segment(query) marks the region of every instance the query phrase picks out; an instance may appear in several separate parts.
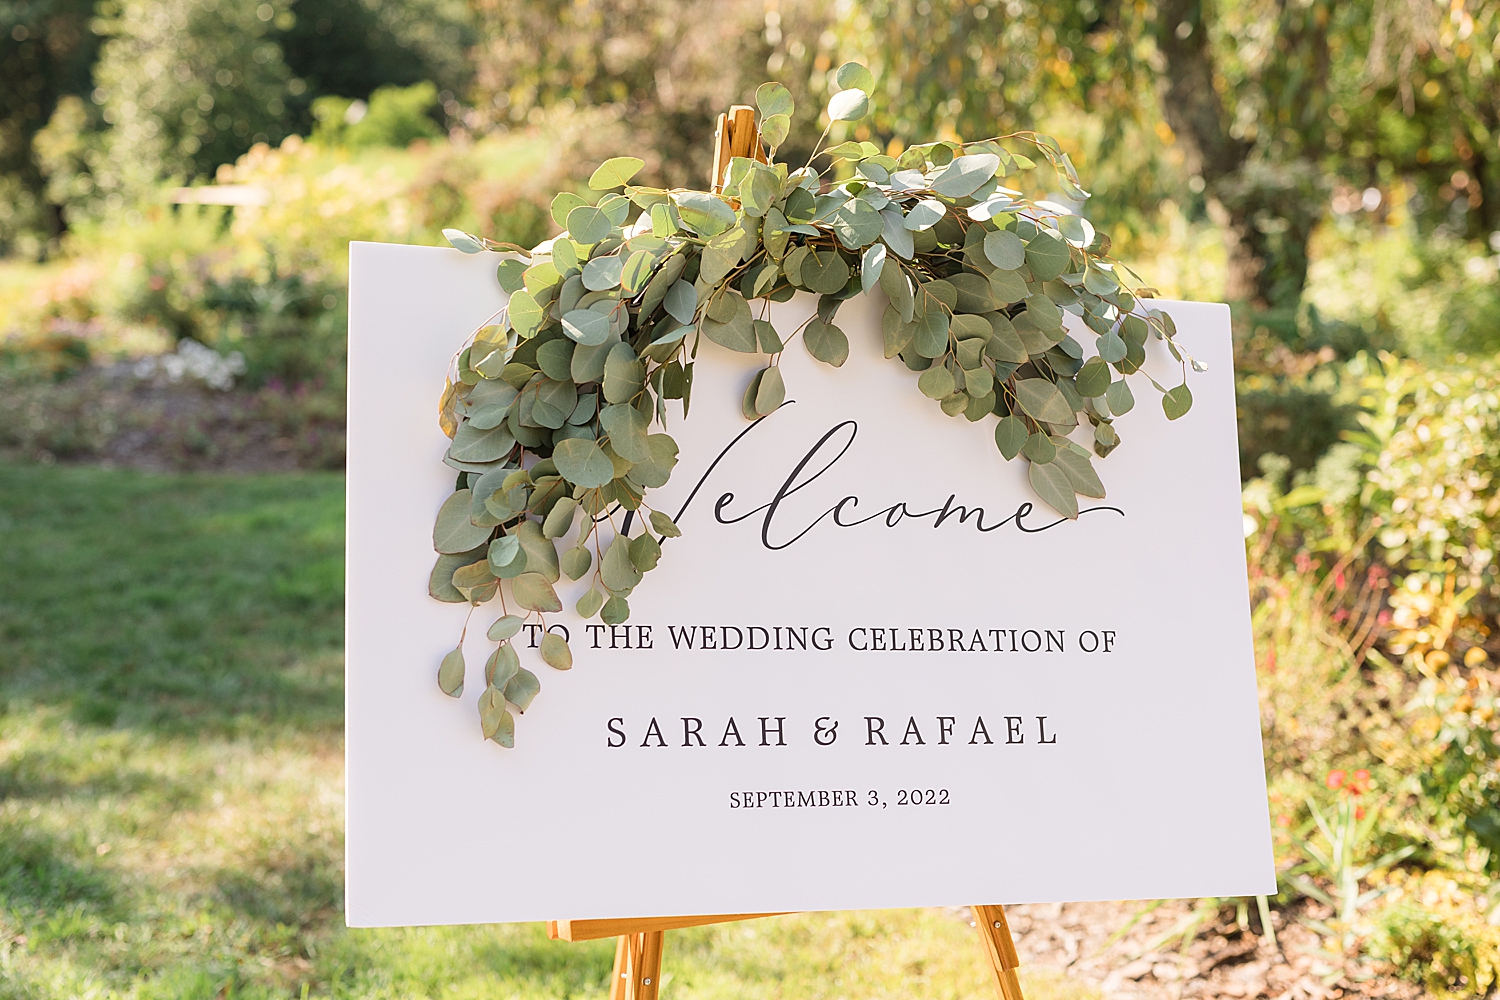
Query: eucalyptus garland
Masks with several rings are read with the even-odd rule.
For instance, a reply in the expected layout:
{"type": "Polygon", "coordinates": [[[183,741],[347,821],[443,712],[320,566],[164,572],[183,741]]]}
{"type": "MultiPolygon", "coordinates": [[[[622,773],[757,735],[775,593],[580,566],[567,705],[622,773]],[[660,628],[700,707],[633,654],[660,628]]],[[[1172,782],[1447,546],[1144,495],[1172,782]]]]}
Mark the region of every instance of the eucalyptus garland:
{"type": "MultiPolygon", "coordinates": [[[[440,426],[453,441],[443,461],[457,471],[455,490],[437,514],[429,592],[438,600],[477,606],[499,597],[502,613],[487,633],[498,644],[486,663],[479,712],[484,737],[513,747],[515,710],[525,712],[541,687],[536,674],[522,666],[515,641],[526,624],[541,625],[540,658],[556,670],[573,665],[568,643],[546,629],[545,615],[563,610],[554,586],[562,577],[591,580],[576,613],[614,625],[627,620],[631,594],[662,556],[660,538],[679,536],[678,526],[646,502],[649,491],[668,483],[679,449],[663,428],[669,399],[689,410],[699,338],[768,360],[744,392],[743,415],[751,421],[774,412],[787,395],[778,360],[796,338],[816,360],[839,368],[851,350],[836,318],[843,301],[878,288],[884,293],[883,352],[918,374],[915,386],[948,416],[972,422],[995,416],[995,445],[1006,459],[1025,458],[1036,495],[1068,519],[1079,515],[1079,497],[1105,497],[1089,451],[1071,438],[1086,422],[1094,456],[1106,457],[1120,442],[1113,420],[1135,406],[1127,376],[1139,373],[1159,392],[1167,417],[1176,419],[1192,405],[1185,368],[1203,369],[1175,344],[1172,317],[1142,304],[1153,293],[1109,255],[1110,239],[1064,204],[1028,198],[1014,185],[1037,165],[1018,146],[1049,161],[1071,201],[1088,198],[1068,157],[1051,137],[1027,131],[975,142],[932,142],[889,155],[871,142],[849,141],[822,149],[834,124],[868,115],[874,79],[865,67],[851,62],[838,70],[826,128],[807,164],[793,169],[775,157],[788,132],[794,102],[785,86],[768,82],[755,93],[768,160],[733,158],[718,193],[632,185],[644,161],[630,156],[607,160],[589,178],[590,197],[563,191],[552,201],[552,216],[564,233],[528,251],[448,229],[447,239],[462,252],[514,251],[496,270],[509,305],[475,332],[453,361],[440,406],[440,426]],[[1140,371],[1152,335],[1183,365],[1184,381],[1169,390],[1140,371]],[[801,292],[817,294],[816,313],[792,331],[775,328],[769,307],[801,292]],[[1096,337],[1093,357],[1063,327],[1070,312],[1096,337]]],[[[466,672],[461,638],[439,667],[440,688],[460,696],[466,672]]]]}

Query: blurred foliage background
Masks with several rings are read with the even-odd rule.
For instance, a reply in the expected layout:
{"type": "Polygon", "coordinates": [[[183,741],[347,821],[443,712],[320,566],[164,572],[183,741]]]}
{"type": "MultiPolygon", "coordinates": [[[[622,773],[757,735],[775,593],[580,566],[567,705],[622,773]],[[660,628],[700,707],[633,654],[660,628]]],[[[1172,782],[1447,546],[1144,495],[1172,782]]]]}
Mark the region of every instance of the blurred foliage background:
{"type": "MultiPolygon", "coordinates": [[[[529,246],[554,232],[548,202],[608,155],[641,155],[650,180],[704,186],[714,117],[768,78],[787,84],[801,109],[822,108],[836,65],[857,58],[875,71],[875,116],[834,132],[897,150],[933,138],[972,140],[1032,127],[1058,136],[1095,195],[1079,209],[1115,239],[1115,252],[1167,296],[1229,301],[1234,308],[1247,541],[1282,892],[1275,919],[1316,928],[1331,981],[1349,989],[1373,968],[1395,971],[1439,996],[1492,993],[1500,960],[1500,752],[1495,714],[1500,596],[1493,542],[1500,500],[1500,3],[1489,0],[0,0],[0,448],[9,460],[0,531],[20,531],[48,491],[218,497],[219,480],[52,479],[34,463],[102,461],[163,470],[341,468],[348,240],[438,243],[448,225],[529,246]],[[1339,868],[1321,847],[1347,837],[1339,868]],[[1338,896],[1356,870],[1357,906],[1338,896]]],[[[77,737],[118,752],[147,700],[96,661],[119,650],[46,651],[46,613],[27,591],[0,601],[0,684],[22,742],[0,745],[0,997],[64,994],[86,982],[141,983],[187,959],[110,946],[109,902],[59,873],[76,847],[80,872],[105,864],[90,845],[8,835],[37,794],[17,762],[77,737]],[[70,936],[36,930],[68,907],[82,907],[83,972],[66,972],[70,936]],[[7,934],[36,938],[25,990],[6,986],[7,934]]],[[[292,957],[331,976],[289,927],[324,928],[337,915],[327,834],[317,833],[282,849],[304,913],[255,916],[245,947],[276,952],[276,973],[237,972],[243,983],[297,983],[292,957]]],[[[244,585],[261,588],[286,649],[255,654],[322,692],[338,589],[337,576],[299,583],[274,566],[244,585]]],[[[276,519],[278,488],[296,505],[329,481],[292,477],[256,481],[245,517],[270,517],[294,551],[300,530],[276,519]]],[[[287,760],[323,759],[337,726],[326,716],[266,738],[287,760]]],[[[230,702],[206,760],[276,714],[230,702]]],[[[240,775],[229,786],[278,808],[314,794],[305,786],[240,775]]],[[[186,624],[165,647],[135,636],[141,658],[196,665],[186,624]]],[[[123,621],[178,600],[161,589],[98,610],[123,621]]],[[[806,154],[825,123],[803,109],[784,150],[806,154]]],[[[61,573],[74,593],[92,548],[28,571],[61,573]]],[[[170,679],[155,668],[180,697],[210,701],[217,681],[170,679]]],[[[47,806],[36,829],[64,830],[74,806],[47,806]]],[[[197,758],[158,748],[178,768],[197,758]]]]}

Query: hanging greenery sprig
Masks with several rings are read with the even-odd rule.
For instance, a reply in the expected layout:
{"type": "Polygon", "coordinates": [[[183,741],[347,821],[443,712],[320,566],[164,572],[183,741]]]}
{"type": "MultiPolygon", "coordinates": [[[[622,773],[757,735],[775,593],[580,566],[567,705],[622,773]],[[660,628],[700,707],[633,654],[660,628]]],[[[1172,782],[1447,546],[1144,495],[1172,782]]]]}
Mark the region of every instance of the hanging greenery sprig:
{"type": "MultiPolygon", "coordinates": [[[[967,143],[943,141],[914,146],[894,158],[867,141],[821,148],[835,123],[857,121],[869,112],[873,80],[867,68],[851,62],[838,69],[825,132],[805,166],[774,162],[794,108],[786,87],[768,82],[755,95],[770,159],[733,158],[717,193],[632,185],[644,162],[631,156],[607,160],[588,181],[598,200],[563,191],[551,204],[562,234],[529,251],[450,230],[444,233],[463,252],[516,251],[496,269],[509,305],[475,333],[454,360],[440,406],[441,428],[453,440],[444,461],[459,472],[455,489],[436,516],[431,596],[478,606],[498,596],[503,614],[487,631],[498,646],[486,662],[479,709],[484,737],[513,746],[513,706],[523,713],[541,688],[537,676],[522,666],[514,642],[530,618],[541,627],[540,657],[557,670],[573,664],[566,641],[545,631],[545,616],[563,609],[554,587],[562,575],[592,583],[575,607],[579,615],[615,625],[628,619],[630,595],[661,557],[660,538],[679,535],[677,525],[646,502],[649,491],[668,483],[679,447],[663,429],[669,399],[688,412],[699,339],[767,358],[741,402],[747,420],[773,413],[787,395],[778,360],[794,338],[818,361],[838,368],[849,357],[849,340],[835,321],[842,302],[879,287],[888,301],[883,320],[884,354],[918,373],[917,389],[950,416],[973,422],[995,415],[995,444],[1006,459],[1025,458],[1037,496],[1069,519],[1079,515],[1079,497],[1105,497],[1089,451],[1070,437],[1084,423],[1092,428],[1092,454],[1105,457],[1120,443],[1114,420],[1135,405],[1126,376],[1140,373],[1160,394],[1167,417],[1177,419],[1192,405],[1186,381],[1168,389],[1141,372],[1148,337],[1160,338],[1183,367],[1202,368],[1175,344],[1172,317],[1141,303],[1152,291],[1128,286],[1103,234],[1064,204],[1029,198],[1011,184],[1036,166],[1016,145],[1047,158],[1071,201],[1087,199],[1071,161],[1050,136],[1027,132],[967,143]],[[769,307],[800,292],[817,294],[816,313],[794,330],[777,330],[769,307]],[[1096,338],[1093,357],[1064,328],[1063,313],[1073,313],[1096,338]],[[577,523],[576,543],[560,547],[577,523]]],[[[461,640],[438,670],[441,690],[458,697],[466,675],[461,640]]]]}

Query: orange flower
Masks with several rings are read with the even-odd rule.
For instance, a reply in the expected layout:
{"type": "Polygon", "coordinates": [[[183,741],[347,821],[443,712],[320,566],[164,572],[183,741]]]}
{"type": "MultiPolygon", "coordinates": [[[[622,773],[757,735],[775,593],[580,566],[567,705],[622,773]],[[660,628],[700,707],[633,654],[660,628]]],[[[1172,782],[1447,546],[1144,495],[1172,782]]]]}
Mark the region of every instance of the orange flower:
{"type": "Polygon", "coordinates": [[[1339,790],[1344,784],[1348,774],[1343,770],[1336,769],[1329,772],[1325,780],[1326,786],[1332,790],[1339,790]]]}

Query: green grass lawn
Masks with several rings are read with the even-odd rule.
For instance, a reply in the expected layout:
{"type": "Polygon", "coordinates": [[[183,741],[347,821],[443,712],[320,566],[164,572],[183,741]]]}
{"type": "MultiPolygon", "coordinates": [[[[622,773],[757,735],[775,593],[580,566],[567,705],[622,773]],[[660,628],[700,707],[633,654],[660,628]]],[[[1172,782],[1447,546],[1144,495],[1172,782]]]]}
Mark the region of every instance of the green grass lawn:
{"type": "MultiPolygon", "coordinates": [[[[614,945],[549,942],[541,924],[351,932],[342,917],[342,616],[343,480],[338,475],[162,476],[87,468],[0,465],[0,998],[419,997],[555,998],[603,996],[614,945]]],[[[934,910],[801,915],[669,934],[663,998],[955,998],[993,995],[973,930],[949,914],[934,910]]],[[[1065,979],[1022,975],[1034,1000],[1096,996],[1065,979]]]]}

